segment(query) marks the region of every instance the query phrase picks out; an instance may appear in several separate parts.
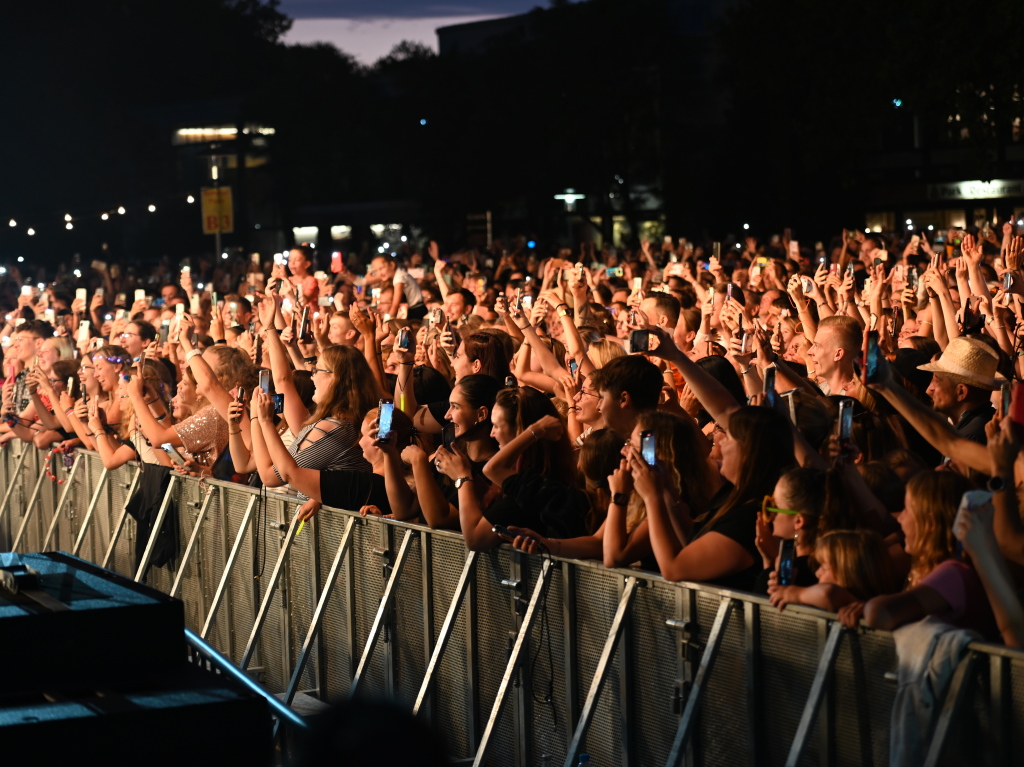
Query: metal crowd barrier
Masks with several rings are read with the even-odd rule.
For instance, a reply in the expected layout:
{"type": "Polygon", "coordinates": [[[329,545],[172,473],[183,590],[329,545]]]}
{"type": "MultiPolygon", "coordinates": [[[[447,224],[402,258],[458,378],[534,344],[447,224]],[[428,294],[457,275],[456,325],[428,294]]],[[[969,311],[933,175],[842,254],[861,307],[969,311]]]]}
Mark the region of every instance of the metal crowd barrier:
{"type": "MultiPolygon", "coordinates": [[[[892,635],[872,630],[846,631],[831,614],[795,606],[780,613],[764,599],[696,584],[673,584],[649,572],[607,569],[596,563],[529,556],[505,546],[484,554],[468,553],[460,535],[326,508],[296,537],[295,498],[223,482],[174,478],[165,499],[177,502],[180,555],[172,568],[146,568],[151,547],[135,562],[135,524],[123,511],[140,471],[135,464],[105,472],[96,454],[78,450],[73,468],[55,467],[59,486],[42,473],[43,453],[13,444],[0,452],[0,550],[67,550],[178,597],[185,603],[187,627],[289,705],[300,692],[328,702],[355,695],[388,698],[433,722],[458,762],[477,765],[575,765],[579,753],[588,752],[594,765],[885,765],[888,761],[890,711],[896,690],[892,635]]],[[[1010,765],[1024,753],[1024,653],[975,643],[953,678],[927,762],[1010,765]]]]}

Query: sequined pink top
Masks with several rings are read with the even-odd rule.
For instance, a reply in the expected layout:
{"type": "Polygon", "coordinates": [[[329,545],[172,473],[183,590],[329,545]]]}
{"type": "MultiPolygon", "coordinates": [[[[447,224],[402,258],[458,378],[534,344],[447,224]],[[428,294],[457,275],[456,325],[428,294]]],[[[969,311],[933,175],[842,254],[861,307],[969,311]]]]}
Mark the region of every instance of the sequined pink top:
{"type": "Polygon", "coordinates": [[[207,405],[189,418],[173,426],[176,432],[182,440],[183,445],[190,458],[206,468],[212,468],[227,445],[229,440],[227,423],[223,420],[212,405],[207,405]]]}

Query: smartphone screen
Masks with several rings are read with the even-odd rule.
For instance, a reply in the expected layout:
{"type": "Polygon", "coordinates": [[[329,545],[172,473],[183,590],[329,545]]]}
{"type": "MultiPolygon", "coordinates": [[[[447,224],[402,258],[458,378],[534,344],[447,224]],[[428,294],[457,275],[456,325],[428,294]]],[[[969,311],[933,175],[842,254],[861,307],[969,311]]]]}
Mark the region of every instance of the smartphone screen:
{"type": "Polygon", "coordinates": [[[629,343],[629,354],[646,353],[649,349],[649,341],[650,331],[641,329],[631,331],[629,343]]]}
{"type": "Polygon", "coordinates": [[[657,464],[656,451],[656,439],[653,430],[644,430],[641,436],[641,453],[644,460],[647,464],[653,466],[657,464]]]}
{"type": "Polygon", "coordinates": [[[577,362],[574,358],[570,358],[568,362],[570,375],[571,374],[574,378],[576,375],[579,367],[577,362]]]}
{"type": "Polygon", "coordinates": [[[410,332],[408,328],[402,328],[399,332],[396,341],[396,348],[406,351],[409,349],[410,341],[410,332]]]}
{"type": "Polygon", "coordinates": [[[171,458],[177,465],[183,465],[185,461],[184,457],[169,443],[163,443],[161,447],[171,458]]]}
{"type": "Polygon", "coordinates": [[[764,404],[774,408],[778,403],[778,396],[776,388],[776,369],[772,367],[767,367],[764,372],[763,386],[764,404]]]}
{"type": "Polygon", "coordinates": [[[259,372],[258,380],[258,384],[265,394],[269,394],[270,386],[270,371],[262,368],[259,372]]]}
{"type": "Polygon", "coordinates": [[[379,407],[379,421],[377,439],[378,443],[382,443],[387,441],[391,435],[392,427],[394,403],[381,400],[379,407]]]}
{"type": "Polygon", "coordinates": [[[868,331],[866,338],[863,360],[863,384],[873,383],[877,380],[879,360],[878,337],[877,331],[868,331]]]}
{"type": "Polygon", "coordinates": [[[852,437],[853,415],[853,402],[849,399],[845,399],[839,402],[839,435],[840,444],[846,444],[852,437]]]}
{"type": "Polygon", "coordinates": [[[780,553],[780,557],[778,569],[778,583],[781,585],[793,585],[795,577],[795,560],[796,556],[795,545],[795,539],[791,538],[787,538],[782,541],[780,553]]]}
{"type": "Polygon", "coordinates": [[[1012,288],[1013,282],[1013,273],[1009,271],[1006,271],[1003,276],[1002,287],[1004,291],[1008,291],[1012,288]]]}
{"type": "Polygon", "coordinates": [[[637,277],[632,279],[632,291],[635,293],[640,291],[642,287],[642,278],[637,277]]]}

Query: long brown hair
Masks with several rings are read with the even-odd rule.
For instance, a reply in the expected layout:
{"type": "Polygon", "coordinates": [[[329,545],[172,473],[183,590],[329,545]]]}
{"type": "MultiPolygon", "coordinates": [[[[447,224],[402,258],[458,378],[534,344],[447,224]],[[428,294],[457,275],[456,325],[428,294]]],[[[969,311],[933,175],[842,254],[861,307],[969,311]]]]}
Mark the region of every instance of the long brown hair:
{"type": "Polygon", "coordinates": [[[830,565],[837,585],[843,587],[859,600],[865,601],[877,595],[892,593],[899,590],[893,564],[884,541],[876,532],[869,530],[836,530],[820,536],[816,544],[814,558],[819,562],[826,562],[830,565]]]}
{"type": "Polygon", "coordinates": [[[694,521],[703,524],[703,530],[711,530],[719,520],[734,508],[750,501],[759,501],[766,495],[771,494],[778,479],[787,468],[794,464],[794,446],[790,423],[784,416],[767,407],[743,406],[730,415],[728,431],[731,437],[738,442],[742,458],[739,478],[734,487],[718,510],[708,519],[710,511],[694,521]]]}
{"type": "Polygon", "coordinates": [[[336,345],[328,347],[321,352],[318,364],[332,371],[331,381],[326,393],[305,426],[327,418],[347,420],[357,425],[361,423],[367,412],[379,403],[379,390],[372,373],[362,353],[352,347],[336,345]]]}
{"type": "Polygon", "coordinates": [[[907,551],[911,556],[910,584],[914,584],[927,575],[938,565],[956,555],[957,543],[952,528],[962,495],[971,488],[969,481],[961,475],[949,471],[939,472],[922,472],[911,478],[907,484],[907,496],[913,500],[902,513],[912,515],[916,524],[914,551],[907,551]]]}
{"type": "MultiPolygon", "coordinates": [[[[519,460],[517,470],[531,469],[560,479],[568,484],[575,484],[577,470],[573,460],[574,453],[566,432],[563,428],[563,433],[560,439],[554,441],[542,440],[531,445],[523,452],[519,460]]],[[[557,410],[549,398],[537,390],[529,387],[516,387],[500,390],[496,396],[495,407],[502,407],[510,421],[515,424],[515,434],[519,434],[541,418],[548,415],[560,418],[557,410]]]]}
{"type": "MultiPolygon", "coordinates": [[[[672,413],[656,411],[642,411],[637,418],[637,424],[641,430],[653,430],[655,437],[655,454],[659,464],[663,467],[670,486],[693,514],[706,509],[716,483],[713,467],[708,459],[710,445],[693,420],[684,419],[672,413]]],[[[646,517],[646,508],[638,493],[634,492],[631,497],[627,512],[626,522],[627,532],[633,529],[646,517]]]]}

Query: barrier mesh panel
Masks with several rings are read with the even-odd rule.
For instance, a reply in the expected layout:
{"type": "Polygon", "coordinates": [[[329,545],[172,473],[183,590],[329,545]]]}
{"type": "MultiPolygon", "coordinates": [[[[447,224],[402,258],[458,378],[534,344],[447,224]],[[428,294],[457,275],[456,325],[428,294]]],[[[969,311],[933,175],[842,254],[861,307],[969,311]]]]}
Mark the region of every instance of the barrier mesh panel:
{"type": "MultiPolygon", "coordinates": [[[[391,638],[396,670],[396,694],[403,707],[411,707],[425,674],[427,661],[424,620],[425,604],[423,597],[423,547],[422,537],[414,533],[408,552],[403,574],[397,585],[395,604],[395,631],[391,638]]],[[[393,532],[396,550],[406,531],[397,528],[393,532]]]]}
{"type": "MultiPolygon", "coordinates": [[[[563,608],[564,585],[561,563],[555,562],[550,573],[545,602],[541,602],[542,613],[538,615],[529,639],[529,655],[523,662],[524,675],[529,681],[528,689],[533,695],[526,701],[532,727],[527,731],[531,739],[529,764],[540,764],[542,755],[550,755],[554,764],[562,763],[571,737],[568,694],[566,689],[564,636],[566,630],[563,608]],[[550,691],[551,703],[544,703],[550,691]]],[[[529,585],[528,594],[532,594],[543,562],[537,557],[529,557],[529,585]]],[[[605,695],[616,697],[619,691],[605,687],[605,695]]]]}
{"type": "MultiPolygon", "coordinates": [[[[708,680],[698,721],[698,751],[706,765],[740,763],[749,759],[746,711],[749,704],[746,687],[746,670],[744,639],[744,618],[742,610],[734,609],[730,617],[713,671],[708,680]]],[[[717,595],[697,592],[697,604],[701,643],[705,645],[721,601],[717,595]]]]}
{"type": "MultiPolygon", "coordinates": [[[[133,476],[125,470],[122,481],[108,481],[107,487],[100,496],[97,511],[105,520],[105,535],[98,542],[103,553],[97,552],[101,559],[105,554],[116,526],[122,514],[128,499],[128,490],[133,476]],[[103,515],[101,507],[105,500],[108,512],[103,515]]],[[[135,574],[135,557],[134,553],[136,533],[136,522],[130,515],[126,515],[124,525],[108,567],[121,574],[131,577],[135,574]]],[[[98,473],[95,479],[90,475],[90,488],[95,489],[98,473]]],[[[93,461],[98,465],[100,460],[94,456],[93,461]]]]}
{"type": "MultiPolygon", "coordinates": [[[[467,620],[471,595],[467,592],[457,619],[453,626],[449,644],[435,672],[434,691],[431,705],[432,721],[445,742],[449,753],[453,758],[465,758],[472,755],[478,732],[472,732],[472,702],[471,692],[476,686],[474,680],[470,678],[473,666],[469,651],[467,620]]],[[[432,581],[434,642],[436,643],[455,592],[467,552],[463,541],[431,535],[430,541],[433,557],[433,576],[432,581]]]]}
{"type": "Polygon", "coordinates": [[[211,503],[207,510],[207,515],[212,514],[217,495],[211,487],[209,496],[195,484],[190,483],[188,490],[183,492],[183,499],[193,504],[179,506],[179,531],[180,553],[176,563],[176,572],[182,571],[182,579],[177,596],[184,602],[185,621],[186,626],[197,633],[201,631],[205,616],[207,602],[204,595],[201,569],[202,555],[202,537],[208,527],[208,521],[204,521],[187,563],[183,561],[186,548],[198,519],[202,504],[210,497],[211,503]]]}
{"type": "MultiPolygon", "coordinates": [[[[293,541],[288,564],[289,580],[287,586],[290,632],[290,652],[288,658],[267,660],[286,671],[279,691],[283,691],[295,665],[314,612],[319,593],[315,583],[316,577],[314,551],[314,538],[311,530],[307,529],[293,541]]],[[[317,677],[320,660],[315,649],[308,660],[298,690],[313,690],[318,687],[317,677]]],[[[287,524],[297,511],[296,503],[282,503],[281,524],[287,524]]],[[[275,606],[280,606],[283,597],[279,589],[275,606]]],[[[321,563],[321,572],[325,574],[325,568],[329,567],[329,560],[327,564],[321,563]]]]}
{"type": "MultiPolygon", "coordinates": [[[[253,626],[259,602],[255,591],[258,584],[254,576],[262,570],[269,577],[277,556],[277,535],[260,536],[259,551],[255,552],[253,546],[253,530],[257,524],[265,525],[265,519],[268,513],[265,500],[263,513],[257,517],[258,506],[254,509],[248,528],[242,536],[240,549],[228,579],[228,587],[219,610],[230,611],[233,635],[229,656],[236,664],[240,661],[253,626]]],[[[225,489],[225,500],[231,534],[229,540],[232,547],[244,517],[251,496],[248,492],[225,489]]]]}
{"type": "MultiPolygon", "coordinates": [[[[817,621],[790,617],[769,606],[762,606],[759,611],[760,643],[761,649],[757,700],[752,702],[757,711],[771,711],[770,720],[761,731],[765,763],[769,765],[784,765],[795,736],[804,707],[812,685],[821,651],[819,645],[817,621]]],[[[803,763],[817,764],[818,739],[816,728],[809,737],[803,763]]],[[[746,741],[746,728],[742,727],[732,736],[746,741]]],[[[732,620],[737,624],[742,624],[742,613],[734,613],[732,620]]],[[[733,679],[732,684],[743,685],[741,676],[733,679]]]]}
{"type": "MultiPolygon", "coordinates": [[[[324,656],[320,661],[325,667],[326,689],[322,691],[322,698],[329,702],[337,702],[346,696],[351,684],[353,670],[357,661],[349,644],[349,621],[348,617],[351,549],[339,569],[333,591],[327,603],[321,627],[324,651],[324,656]]],[[[322,510],[317,516],[322,578],[327,578],[341,542],[348,516],[337,512],[322,510]]],[[[323,581],[320,589],[327,588],[327,583],[323,581]]]]}
{"type": "MultiPolygon", "coordinates": [[[[177,511],[178,521],[179,555],[170,564],[160,567],[149,565],[144,582],[149,586],[165,593],[169,593],[174,581],[178,566],[180,566],[180,555],[187,543],[187,536],[191,528],[190,521],[183,537],[182,521],[191,516],[191,507],[186,505],[188,501],[193,501],[198,490],[198,484],[176,481],[171,492],[172,501],[177,511]]],[[[142,547],[149,545],[147,540],[142,547]]],[[[168,509],[168,515],[172,510],[168,509]]]]}
{"type": "Polygon", "coordinates": [[[677,654],[678,634],[664,623],[667,618],[675,617],[678,588],[651,581],[648,587],[639,588],[634,603],[629,629],[630,642],[628,655],[633,682],[633,696],[628,702],[630,718],[635,733],[636,755],[639,764],[665,764],[678,724],[678,716],[671,710],[677,677],[677,654]]]}
{"type": "MultiPolygon", "coordinates": [[[[895,682],[885,679],[885,672],[896,670],[896,658],[891,640],[888,636],[868,631],[857,636],[864,672],[858,675],[853,654],[853,646],[847,635],[842,642],[834,673],[835,711],[834,729],[836,764],[841,765],[858,765],[867,763],[871,760],[877,765],[887,764],[888,758],[890,714],[896,688],[895,682]],[[870,753],[862,754],[862,727],[868,727],[867,743],[870,753]],[[862,688],[866,696],[861,698],[862,688]]],[[[785,631],[792,632],[788,622],[785,631]]]]}
{"type": "MultiPolygon", "coordinates": [[[[373,550],[382,547],[382,526],[374,523],[368,523],[354,528],[352,549],[355,578],[355,597],[354,606],[356,649],[354,656],[358,665],[383,595],[386,581],[383,575],[383,558],[373,550]]],[[[378,641],[374,652],[365,669],[361,683],[360,694],[368,696],[385,697],[389,694],[385,682],[385,669],[387,648],[382,636],[378,641]]],[[[394,556],[398,543],[388,547],[394,556]]]]}
{"type": "Polygon", "coordinates": [[[1010,663],[1010,675],[1007,704],[1010,709],[1008,719],[1008,728],[1004,735],[1007,747],[1007,752],[1012,755],[1024,754],[1024,660],[1015,660],[1010,663]]]}
{"type": "MultiPolygon", "coordinates": [[[[229,548],[233,542],[232,531],[228,522],[227,509],[228,497],[225,489],[218,487],[213,491],[217,497],[212,501],[204,526],[202,542],[202,571],[205,602],[208,612],[221,579],[229,548]]],[[[231,640],[230,617],[227,611],[220,611],[215,615],[206,639],[222,653],[229,654],[231,640]]]]}
{"type": "MultiPolygon", "coordinates": [[[[587,695],[619,601],[618,581],[623,577],[619,574],[580,567],[576,574],[577,653],[578,661],[577,693],[581,707],[587,695]]],[[[604,764],[620,763],[622,749],[621,726],[620,672],[617,651],[607,674],[604,691],[596,707],[582,750],[590,755],[593,763],[604,764]]]]}
{"type": "MultiPolygon", "coordinates": [[[[305,535],[292,541],[288,559],[282,570],[249,666],[250,671],[261,667],[260,681],[275,694],[286,689],[292,666],[290,655],[286,650],[286,632],[293,603],[292,586],[306,569],[303,562],[307,554],[303,550],[312,536],[305,535]]],[[[253,615],[246,632],[237,634],[239,658],[244,650],[267,589],[271,586],[272,575],[284,545],[284,535],[278,527],[283,517],[285,502],[280,498],[270,494],[265,501],[265,512],[258,521],[254,513],[252,524],[254,532],[260,524],[259,558],[262,575],[255,583],[258,587],[259,598],[254,604],[253,615]],[[264,550],[266,562],[264,567],[264,550]]],[[[309,686],[303,683],[299,689],[306,690],[309,686]]],[[[293,631],[287,638],[292,641],[293,631]]]]}
{"type": "MultiPolygon", "coordinates": [[[[483,554],[478,559],[474,581],[476,596],[475,607],[479,693],[477,717],[482,731],[489,718],[507,664],[517,628],[511,613],[512,591],[500,583],[511,576],[511,552],[503,547],[483,554]]],[[[521,688],[512,687],[491,738],[487,761],[488,765],[513,765],[515,761],[513,706],[515,698],[521,688]]],[[[529,599],[529,592],[524,588],[522,595],[524,599],[529,599]]]]}

